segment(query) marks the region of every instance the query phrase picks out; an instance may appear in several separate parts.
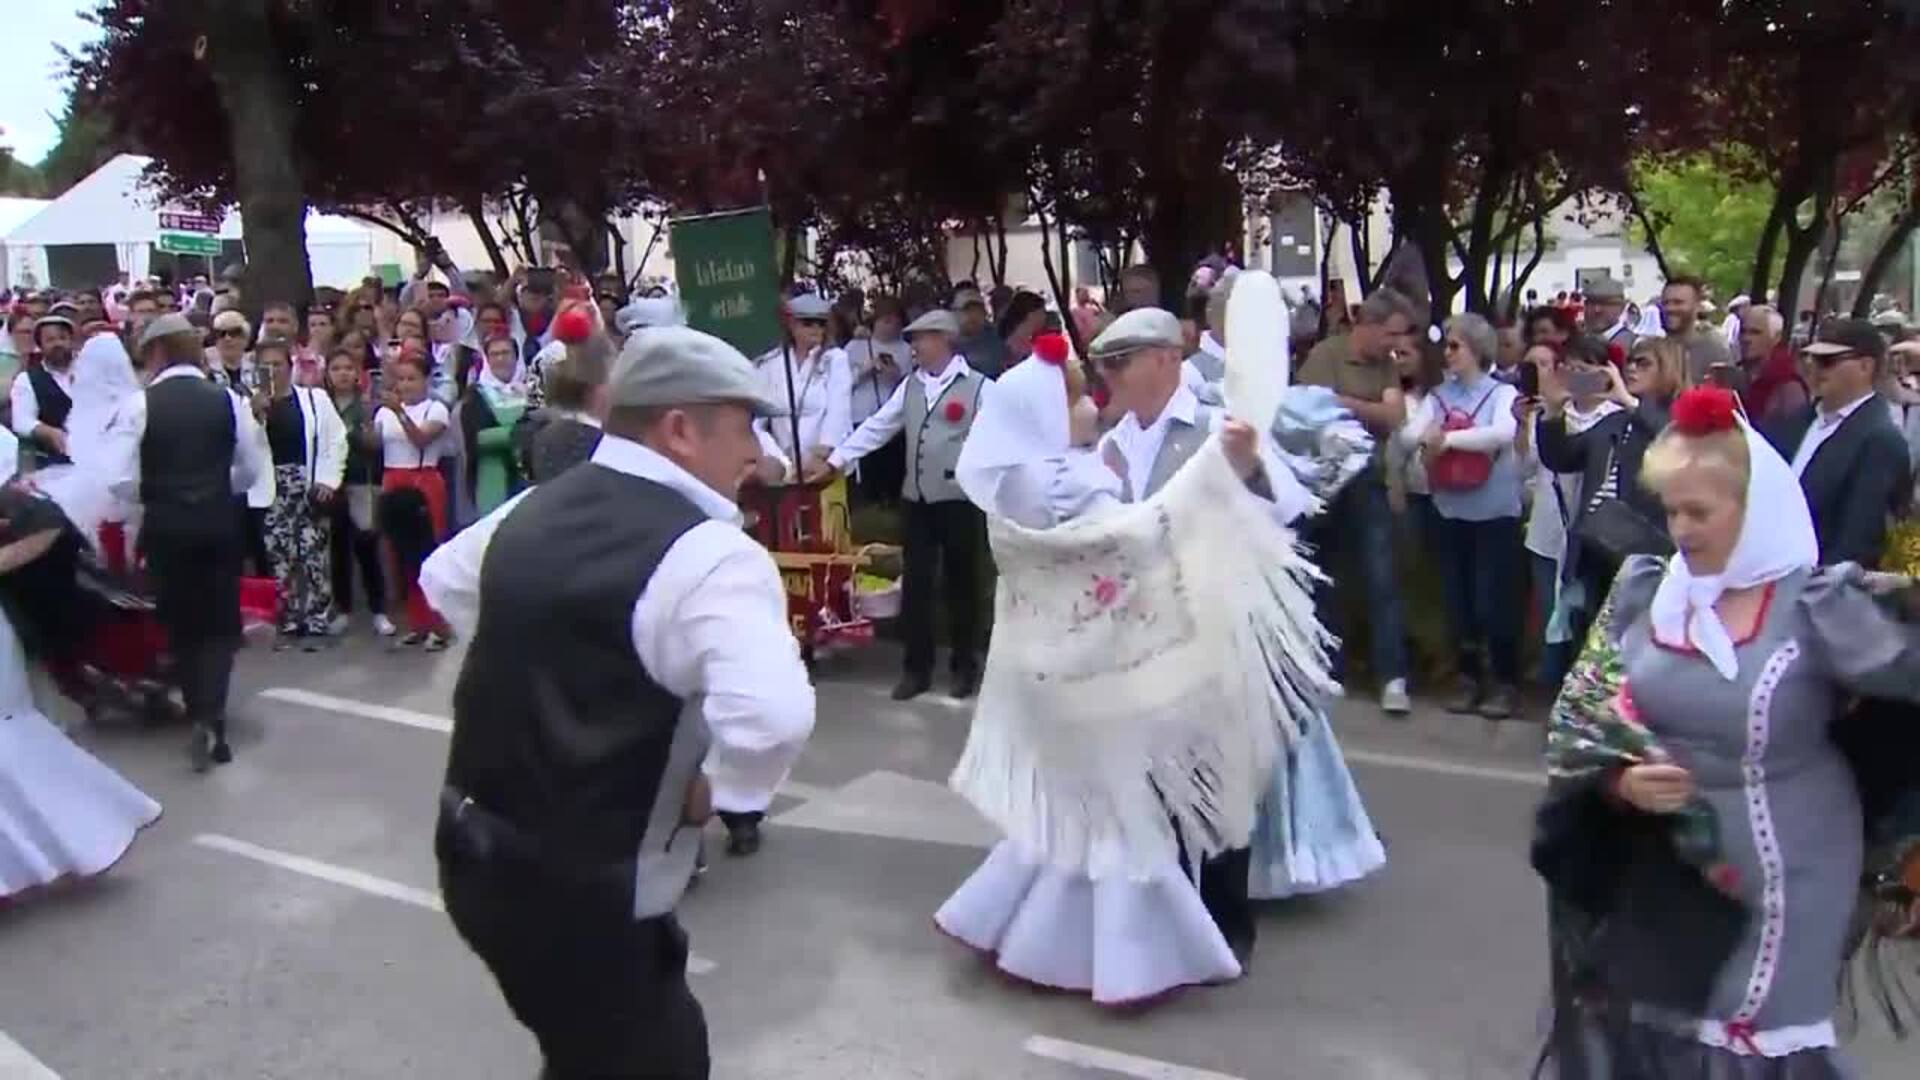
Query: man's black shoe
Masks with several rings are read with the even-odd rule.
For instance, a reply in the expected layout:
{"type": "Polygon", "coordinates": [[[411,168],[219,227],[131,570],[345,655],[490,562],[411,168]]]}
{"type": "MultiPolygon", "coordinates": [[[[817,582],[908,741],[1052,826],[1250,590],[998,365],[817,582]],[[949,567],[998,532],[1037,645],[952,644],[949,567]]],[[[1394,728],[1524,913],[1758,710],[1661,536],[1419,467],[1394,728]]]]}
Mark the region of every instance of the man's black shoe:
{"type": "Polygon", "coordinates": [[[924,676],[907,675],[903,677],[893,690],[891,696],[893,701],[906,701],[911,700],[931,690],[931,678],[924,676]]]}

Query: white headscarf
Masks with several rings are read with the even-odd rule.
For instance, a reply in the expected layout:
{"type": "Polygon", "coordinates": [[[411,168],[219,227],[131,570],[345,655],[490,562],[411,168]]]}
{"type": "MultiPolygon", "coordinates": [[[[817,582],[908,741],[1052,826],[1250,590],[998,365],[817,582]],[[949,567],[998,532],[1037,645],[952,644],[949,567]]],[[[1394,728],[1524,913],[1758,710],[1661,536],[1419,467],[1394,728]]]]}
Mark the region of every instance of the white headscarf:
{"type": "Polygon", "coordinates": [[[997,380],[976,417],[957,460],[954,478],[973,504],[997,516],[1018,519],[1014,504],[1019,497],[1003,490],[1020,467],[1068,453],[1070,446],[1068,398],[1063,367],[1033,358],[1013,366],[997,380]]]}
{"type": "Polygon", "coordinates": [[[67,423],[72,458],[81,463],[97,457],[102,448],[102,441],[115,414],[126,399],[142,391],[130,357],[122,341],[114,334],[96,334],[83,344],[73,364],[72,406],[67,423]]]}
{"type": "Polygon", "coordinates": [[[1671,644],[1688,643],[1701,652],[1725,680],[1733,681],[1739,672],[1735,645],[1714,607],[1723,592],[1754,587],[1782,579],[1797,570],[1818,566],[1819,550],[1812,518],[1799,482],[1789,464],[1743,419],[1736,419],[1745,438],[1750,459],[1742,530],[1724,570],[1717,575],[1695,576],[1682,555],[1673,556],[1651,604],[1652,627],[1657,640],[1671,644]]]}

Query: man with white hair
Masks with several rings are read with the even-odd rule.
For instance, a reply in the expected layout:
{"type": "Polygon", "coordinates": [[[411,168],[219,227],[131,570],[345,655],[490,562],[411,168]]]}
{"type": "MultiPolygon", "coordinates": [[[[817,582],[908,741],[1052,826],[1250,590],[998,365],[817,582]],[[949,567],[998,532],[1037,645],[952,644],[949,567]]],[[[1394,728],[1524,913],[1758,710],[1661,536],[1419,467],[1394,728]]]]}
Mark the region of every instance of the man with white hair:
{"type": "Polygon", "coordinates": [[[1797,411],[1807,404],[1809,397],[1807,385],[1784,338],[1785,332],[1784,318],[1777,309],[1767,305],[1748,305],[1738,319],[1740,359],[1736,381],[1749,417],[1757,424],[1768,423],[1797,411]]]}

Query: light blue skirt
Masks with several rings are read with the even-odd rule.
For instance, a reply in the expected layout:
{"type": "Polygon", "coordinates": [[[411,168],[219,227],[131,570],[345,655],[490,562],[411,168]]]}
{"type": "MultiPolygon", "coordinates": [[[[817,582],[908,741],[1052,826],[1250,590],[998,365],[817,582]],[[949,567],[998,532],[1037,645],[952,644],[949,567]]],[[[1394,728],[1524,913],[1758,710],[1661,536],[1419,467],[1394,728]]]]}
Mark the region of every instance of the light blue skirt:
{"type": "Polygon", "coordinates": [[[1275,770],[1251,837],[1252,859],[1248,892],[1255,899],[1274,899],[1326,891],[1356,881],[1380,869],[1385,863],[1385,852],[1337,744],[1327,717],[1323,711],[1310,722],[1303,738],[1275,770]]]}

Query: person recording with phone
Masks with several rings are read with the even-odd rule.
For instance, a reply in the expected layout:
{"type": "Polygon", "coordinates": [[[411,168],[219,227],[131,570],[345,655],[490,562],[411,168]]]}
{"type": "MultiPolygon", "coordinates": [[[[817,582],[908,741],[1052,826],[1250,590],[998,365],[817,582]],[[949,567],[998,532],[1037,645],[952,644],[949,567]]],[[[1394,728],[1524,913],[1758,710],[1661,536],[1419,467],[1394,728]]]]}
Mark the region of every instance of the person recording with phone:
{"type": "Polygon", "coordinates": [[[1567,547],[1562,561],[1560,601],[1568,618],[1570,641],[1582,641],[1623,560],[1633,554],[1662,554],[1672,551],[1663,529],[1664,511],[1656,497],[1639,483],[1641,459],[1667,422],[1672,401],[1690,385],[1686,345],[1672,338],[1644,338],[1636,342],[1620,370],[1614,367],[1611,350],[1597,339],[1585,335],[1569,341],[1564,356],[1567,377],[1547,367],[1539,371],[1542,411],[1536,430],[1538,458],[1552,472],[1580,476],[1580,498],[1567,517],[1567,547]],[[1602,391],[1600,399],[1620,407],[1583,430],[1568,413],[1578,391],[1602,391]]]}
{"type": "Polygon", "coordinates": [[[254,357],[266,374],[266,385],[253,396],[254,415],[265,429],[269,446],[274,494],[265,516],[265,538],[277,587],[279,614],[277,648],[284,649],[298,642],[305,652],[319,651],[330,631],[333,597],[331,567],[332,503],[341,489],[347,454],[347,431],[326,390],[295,384],[290,342],[275,339],[260,342],[254,357]]]}

